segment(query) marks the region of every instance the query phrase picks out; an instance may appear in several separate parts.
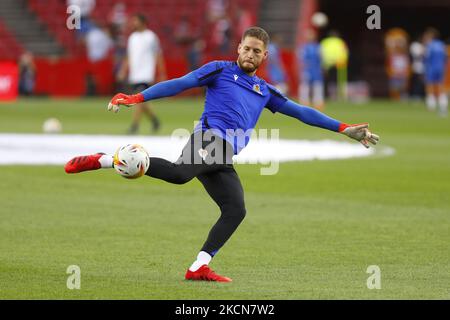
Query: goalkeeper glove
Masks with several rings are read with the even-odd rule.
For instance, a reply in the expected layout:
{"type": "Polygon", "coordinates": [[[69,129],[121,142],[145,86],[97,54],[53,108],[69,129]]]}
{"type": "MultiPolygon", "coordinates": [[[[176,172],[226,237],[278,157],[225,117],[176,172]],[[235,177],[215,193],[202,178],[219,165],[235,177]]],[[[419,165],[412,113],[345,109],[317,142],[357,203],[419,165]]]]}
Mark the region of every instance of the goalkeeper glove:
{"type": "Polygon", "coordinates": [[[339,132],[349,137],[358,141],[362,144],[367,148],[369,148],[369,142],[375,146],[379,140],[379,136],[370,132],[368,128],[369,124],[367,123],[351,125],[341,123],[339,128],[339,132]]]}
{"type": "Polygon", "coordinates": [[[144,96],[140,93],[132,95],[128,95],[121,93],[117,93],[111,100],[108,105],[108,111],[112,111],[116,113],[119,111],[119,106],[122,105],[128,107],[132,106],[136,104],[144,102],[144,96]]]}

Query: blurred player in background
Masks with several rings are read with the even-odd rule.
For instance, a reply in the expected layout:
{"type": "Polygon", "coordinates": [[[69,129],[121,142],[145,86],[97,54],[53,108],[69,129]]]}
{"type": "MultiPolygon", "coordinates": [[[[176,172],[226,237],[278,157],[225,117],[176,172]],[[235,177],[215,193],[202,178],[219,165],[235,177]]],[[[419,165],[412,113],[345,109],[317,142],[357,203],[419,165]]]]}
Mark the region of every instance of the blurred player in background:
{"type": "MultiPolygon", "coordinates": [[[[207,238],[196,259],[185,274],[185,279],[190,280],[230,282],[232,279],[217,274],[208,267],[211,260],[228,240],[241,223],[246,214],[243,188],[239,177],[233,166],[233,156],[239,153],[248,144],[251,133],[264,109],[292,117],[310,125],[341,133],[360,142],[368,149],[369,143],[377,144],[379,137],[368,130],[368,124],[351,125],[335,120],[312,108],[300,105],[284,96],[273,86],[256,76],[256,71],[268,55],[269,34],[260,27],[252,27],[245,31],[239,44],[237,61],[213,61],[182,77],[158,83],[138,94],[132,95],[116,94],[107,107],[117,113],[119,106],[132,106],[149,100],[172,96],[190,88],[207,86],[204,110],[199,122],[183,150],[179,159],[175,162],[155,157],[150,157],[150,166],[145,175],[176,184],[184,184],[196,177],[220,209],[221,215],[210,231],[207,238]]],[[[114,161],[112,156],[99,153],[94,155],[75,157],[66,164],[65,169],[66,173],[75,173],[103,168],[113,169],[114,161]]]]}
{"type": "Polygon", "coordinates": [[[446,45],[439,39],[439,32],[433,28],[428,28],[425,32],[423,38],[425,47],[426,45],[424,62],[425,64],[425,72],[426,94],[427,92],[426,102],[427,106],[430,111],[435,111],[437,104],[439,107],[439,114],[442,116],[447,116],[448,112],[448,98],[443,85],[447,60],[446,45]]]}
{"type": "Polygon", "coordinates": [[[109,57],[114,45],[113,41],[110,34],[110,29],[105,26],[104,24],[96,22],[92,22],[91,27],[86,33],[85,40],[87,59],[89,63],[89,71],[86,76],[86,95],[93,96],[97,94],[98,86],[97,80],[95,76],[95,65],[102,62],[109,57]]]}
{"type": "Polygon", "coordinates": [[[424,58],[425,48],[420,40],[416,40],[411,43],[409,50],[411,58],[411,70],[410,93],[410,98],[414,101],[422,101],[425,96],[424,83],[424,58]]]}
{"type": "Polygon", "coordinates": [[[321,40],[320,44],[322,56],[322,61],[326,75],[325,79],[326,83],[326,89],[329,98],[331,96],[331,92],[334,86],[336,89],[336,97],[341,100],[347,100],[347,71],[349,51],[347,45],[337,30],[330,30],[327,37],[321,40]]]}
{"type": "Polygon", "coordinates": [[[128,16],[126,4],[123,2],[117,2],[119,3],[115,3],[108,16],[108,20],[111,25],[119,31],[121,32],[125,32],[128,16]]]}
{"type": "Polygon", "coordinates": [[[269,79],[271,82],[281,93],[286,94],[287,92],[286,73],[283,64],[281,54],[281,46],[282,40],[281,35],[275,34],[273,37],[271,42],[268,46],[268,56],[267,67],[269,79]]]}
{"type": "MultiPolygon", "coordinates": [[[[131,24],[133,31],[128,39],[127,48],[127,56],[118,74],[118,81],[125,81],[128,72],[128,82],[132,87],[133,92],[140,92],[150,87],[155,81],[157,71],[160,81],[167,79],[164,60],[158,37],[154,32],[148,29],[146,25],[147,21],[145,16],[141,14],[134,14],[131,19],[131,24]]],[[[129,134],[137,134],[141,119],[144,114],[149,118],[152,123],[152,132],[159,130],[160,123],[157,117],[148,104],[139,103],[134,110],[132,123],[128,131],[129,134]]]]}
{"type": "Polygon", "coordinates": [[[324,86],[322,70],[322,66],[321,47],[317,40],[317,34],[314,30],[310,29],[306,31],[306,44],[298,49],[297,52],[298,63],[301,70],[300,72],[301,76],[301,82],[299,88],[299,99],[301,103],[311,104],[316,108],[322,110],[324,107],[324,86]]]}
{"type": "Polygon", "coordinates": [[[36,77],[36,66],[34,60],[33,54],[31,52],[27,51],[20,56],[18,65],[19,69],[19,94],[28,96],[33,94],[35,85],[36,77]]]}

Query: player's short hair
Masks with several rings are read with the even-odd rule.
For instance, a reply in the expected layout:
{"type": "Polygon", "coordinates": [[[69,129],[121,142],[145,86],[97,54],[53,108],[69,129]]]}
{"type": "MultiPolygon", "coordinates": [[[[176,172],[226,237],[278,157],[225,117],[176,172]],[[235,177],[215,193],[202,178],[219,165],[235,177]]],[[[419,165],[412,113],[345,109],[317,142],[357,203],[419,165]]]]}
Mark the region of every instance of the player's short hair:
{"type": "Polygon", "coordinates": [[[439,32],[436,28],[430,27],[428,27],[425,31],[425,35],[428,35],[435,39],[440,37],[440,33],[439,32]]]}
{"type": "Polygon", "coordinates": [[[135,12],[134,17],[136,17],[140,22],[141,23],[145,25],[147,24],[147,18],[144,14],[140,13],[136,13],[135,12]]]}
{"type": "Polygon", "coordinates": [[[268,34],[264,29],[259,27],[254,26],[252,27],[251,27],[246,30],[245,31],[242,36],[242,41],[247,37],[253,37],[263,42],[265,47],[267,47],[270,41],[270,38],[268,34]]]}

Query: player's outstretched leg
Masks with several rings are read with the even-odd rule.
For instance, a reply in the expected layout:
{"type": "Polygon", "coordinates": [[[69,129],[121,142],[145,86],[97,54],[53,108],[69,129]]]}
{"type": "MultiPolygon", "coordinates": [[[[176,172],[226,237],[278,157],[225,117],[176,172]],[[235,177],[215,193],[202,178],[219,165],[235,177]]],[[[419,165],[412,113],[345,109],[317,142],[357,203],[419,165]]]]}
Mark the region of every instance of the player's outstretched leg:
{"type": "Polygon", "coordinates": [[[243,189],[239,178],[235,170],[231,166],[218,171],[197,176],[209,194],[219,207],[221,211],[220,217],[210,231],[208,237],[196,259],[185,275],[185,279],[190,280],[199,280],[225,282],[232,282],[230,278],[215,274],[208,266],[212,258],[231,236],[239,226],[246,214],[243,189]]]}
{"type": "Polygon", "coordinates": [[[103,153],[97,153],[95,154],[82,156],[78,156],[72,159],[66,163],[65,168],[66,173],[79,173],[84,171],[88,171],[95,170],[102,168],[112,168],[113,160],[112,155],[107,155],[103,153]]]}

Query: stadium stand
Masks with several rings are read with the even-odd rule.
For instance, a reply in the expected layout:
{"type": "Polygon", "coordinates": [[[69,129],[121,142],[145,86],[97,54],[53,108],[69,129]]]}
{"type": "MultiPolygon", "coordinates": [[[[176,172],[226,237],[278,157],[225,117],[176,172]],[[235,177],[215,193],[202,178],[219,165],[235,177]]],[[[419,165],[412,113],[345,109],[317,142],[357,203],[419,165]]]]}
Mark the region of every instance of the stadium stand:
{"type": "Polygon", "coordinates": [[[31,52],[35,55],[43,56],[54,55],[60,55],[64,53],[64,50],[32,12],[26,8],[28,3],[24,0],[2,0],[0,3],[0,19],[10,35],[14,37],[16,41],[23,49],[31,52]]]}
{"type": "MultiPolygon", "coordinates": [[[[100,64],[92,65],[87,61],[85,47],[78,32],[67,28],[66,22],[68,17],[66,0],[1,0],[0,5],[0,38],[0,60],[17,60],[21,52],[29,51],[34,54],[38,71],[36,82],[35,95],[82,95],[85,91],[85,79],[87,74],[93,74],[99,84],[98,94],[108,94],[112,91],[113,77],[111,69],[115,62],[112,56],[100,64]]],[[[223,13],[229,24],[231,33],[227,50],[217,50],[217,37],[214,48],[214,38],[216,34],[217,20],[210,19],[211,7],[220,2],[215,0],[95,0],[96,5],[90,15],[92,21],[104,26],[110,24],[112,10],[117,3],[124,3],[128,17],[135,13],[143,13],[148,19],[148,26],[159,36],[166,61],[168,78],[180,76],[189,71],[187,54],[191,47],[178,41],[175,35],[180,24],[187,21],[196,39],[204,40],[205,45],[201,57],[202,63],[214,59],[234,59],[236,47],[239,40],[239,13],[246,12],[246,23],[257,24],[260,10],[263,0],[229,0],[223,13]]],[[[130,30],[126,29],[123,36],[127,36],[130,30]]]]}
{"type": "MultiPolygon", "coordinates": [[[[165,54],[171,56],[179,56],[180,53],[176,43],[173,39],[173,33],[175,28],[182,18],[187,18],[193,29],[201,31],[206,38],[208,34],[208,24],[206,18],[207,5],[208,1],[200,0],[186,0],[182,1],[176,0],[97,0],[96,5],[91,15],[93,20],[102,24],[109,24],[108,18],[111,11],[116,3],[124,3],[126,7],[126,11],[128,15],[135,13],[142,13],[147,16],[150,29],[154,30],[160,37],[165,54]]],[[[66,25],[66,5],[65,1],[57,0],[28,0],[29,9],[36,14],[41,22],[46,25],[51,32],[55,37],[64,47],[69,54],[75,55],[80,53],[74,32],[68,32],[66,25]]],[[[235,0],[230,2],[229,12],[234,12],[236,8],[243,8],[251,12],[256,19],[259,10],[260,0],[244,1],[246,0],[235,0]]]]}
{"type": "Polygon", "coordinates": [[[23,47],[19,44],[15,38],[9,31],[5,25],[0,20],[0,60],[16,60],[19,55],[24,51],[23,47]]]}
{"type": "Polygon", "coordinates": [[[40,22],[46,26],[51,33],[64,48],[69,55],[79,53],[74,32],[69,32],[66,25],[67,9],[65,1],[53,0],[29,0],[28,3],[29,8],[38,18],[40,22]]]}

